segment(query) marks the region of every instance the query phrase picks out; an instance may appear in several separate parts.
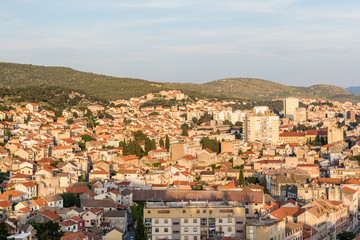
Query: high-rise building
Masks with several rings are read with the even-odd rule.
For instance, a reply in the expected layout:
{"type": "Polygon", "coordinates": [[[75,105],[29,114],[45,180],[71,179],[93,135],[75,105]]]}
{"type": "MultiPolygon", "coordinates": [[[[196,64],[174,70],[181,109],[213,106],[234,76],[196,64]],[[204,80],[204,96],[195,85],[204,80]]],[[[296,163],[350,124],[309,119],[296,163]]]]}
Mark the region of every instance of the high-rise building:
{"type": "Polygon", "coordinates": [[[244,130],[244,140],[248,142],[260,141],[264,143],[264,144],[268,144],[277,145],[279,141],[279,124],[280,126],[279,116],[273,114],[269,111],[261,112],[253,112],[248,114],[245,119],[244,130]]]}
{"type": "Polygon", "coordinates": [[[299,106],[299,102],[298,98],[290,97],[291,98],[286,98],[283,100],[283,104],[284,116],[286,118],[294,119],[295,111],[299,106]]]}

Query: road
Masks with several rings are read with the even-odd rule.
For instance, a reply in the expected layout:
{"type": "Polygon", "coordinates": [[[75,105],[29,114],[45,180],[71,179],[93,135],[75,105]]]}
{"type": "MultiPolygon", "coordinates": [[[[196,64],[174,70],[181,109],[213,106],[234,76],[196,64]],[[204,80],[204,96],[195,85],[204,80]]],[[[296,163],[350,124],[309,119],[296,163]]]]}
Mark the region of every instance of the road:
{"type": "Polygon", "coordinates": [[[131,237],[135,237],[135,230],[132,226],[123,238],[123,240],[130,240],[131,237]]]}

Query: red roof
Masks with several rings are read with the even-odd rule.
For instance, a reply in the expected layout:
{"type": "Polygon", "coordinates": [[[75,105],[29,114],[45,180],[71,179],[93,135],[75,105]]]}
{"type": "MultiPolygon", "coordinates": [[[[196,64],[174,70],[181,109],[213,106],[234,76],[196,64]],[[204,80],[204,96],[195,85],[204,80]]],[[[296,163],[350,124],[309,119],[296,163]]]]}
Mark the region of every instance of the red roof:
{"type": "Polygon", "coordinates": [[[89,187],[87,186],[80,186],[76,187],[66,187],[66,191],[69,192],[76,194],[80,194],[85,192],[89,190],[89,187]]]}
{"type": "Polygon", "coordinates": [[[31,181],[29,182],[20,183],[26,187],[31,187],[36,186],[38,185],[34,182],[31,181]]]}
{"type": "Polygon", "coordinates": [[[8,201],[4,200],[6,201],[0,201],[0,208],[6,208],[12,206],[12,203],[8,201]]]}
{"type": "Polygon", "coordinates": [[[305,133],[303,132],[283,132],[282,134],[281,132],[279,136],[282,137],[304,137],[305,135],[305,133]]]}
{"type": "Polygon", "coordinates": [[[53,220],[56,220],[61,218],[60,216],[53,212],[49,210],[47,210],[45,211],[38,214],[40,214],[45,216],[53,220]]]}
{"type": "Polygon", "coordinates": [[[342,190],[352,194],[355,194],[356,192],[357,191],[348,187],[343,187],[342,190]]]}

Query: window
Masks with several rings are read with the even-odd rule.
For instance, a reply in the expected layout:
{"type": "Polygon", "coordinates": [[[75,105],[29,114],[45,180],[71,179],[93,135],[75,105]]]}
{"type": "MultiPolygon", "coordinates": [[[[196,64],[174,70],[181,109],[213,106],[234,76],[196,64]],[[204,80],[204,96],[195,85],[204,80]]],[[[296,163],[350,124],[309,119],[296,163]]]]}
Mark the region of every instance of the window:
{"type": "Polygon", "coordinates": [[[159,228],[155,228],[155,232],[159,233],[157,232],[159,232],[159,228]]]}
{"type": "Polygon", "coordinates": [[[209,210],[209,213],[212,214],[212,210],[209,210]]]}
{"type": "Polygon", "coordinates": [[[232,230],[232,228],[230,227],[228,227],[228,232],[231,232],[232,230]]]}
{"type": "Polygon", "coordinates": [[[224,221],[221,219],[219,219],[219,223],[222,223],[224,221]]]}
{"type": "Polygon", "coordinates": [[[249,209],[246,208],[245,210],[246,214],[249,214],[249,209]]]}
{"type": "Polygon", "coordinates": [[[184,219],[184,223],[188,223],[188,219],[184,219]]]}
{"type": "Polygon", "coordinates": [[[206,213],[206,210],[203,210],[203,213],[206,213]]]}
{"type": "Polygon", "coordinates": [[[236,224],[243,224],[243,222],[241,221],[237,221],[236,224]]]}
{"type": "Polygon", "coordinates": [[[168,219],[164,219],[164,223],[168,223],[168,219]]]}
{"type": "Polygon", "coordinates": [[[200,212],[200,210],[197,210],[198,215],[200,212]]]}
{"type": "Polygon", "coordinates": [[[195,237],[192,239],[197,240],[197,236],[193,236],[195,237]]]}
{"type": "Polygon", "coordinates": [[[149,209],[148,211],[149,215],[151,212],[149,209]]]}
{"type": "Polygon", "coordinates": [[[185,227],[184,230],[184,232],[188,232],[188,227],[185,227]]]}
{"type": "Polygon", "coordinates": [[[155,223],[158,224],[159,223],[159,219],[155,219],[155,223]]]}
{"type": "Polygon", "coordinates": [[[197,227],[194,227],[193,230],[193,232],[197,232],[197,227]]]}
{"type": "Polygon", "coordinates": [[[173,231],[173,234],[179,234],[181,232],[177,231],[173,231]]]}
{"type": "Polygon", "coordinates": [[[230,218],[228,218],[228,223],[231,223],[232,221],[232,219],[230,218]]]}
{"type": "Polygon", "coordinates": [[[197,219],[193,219],[193,223],[197,223],[197,219]]]}
{"type": "Polygon", "coordinates": [[[168,228],[164,228],[164,232],[168,232],[168,228]]]}
{"type": "Polygon", "coordinates": [[[186,210],[182,210],[182,213],[186,213],[186,210]]]}
{"type": "Polygon", "coordinates": [[[188,237],[189,236],[184,236],[184,240],[189,240],[188,237]]]}

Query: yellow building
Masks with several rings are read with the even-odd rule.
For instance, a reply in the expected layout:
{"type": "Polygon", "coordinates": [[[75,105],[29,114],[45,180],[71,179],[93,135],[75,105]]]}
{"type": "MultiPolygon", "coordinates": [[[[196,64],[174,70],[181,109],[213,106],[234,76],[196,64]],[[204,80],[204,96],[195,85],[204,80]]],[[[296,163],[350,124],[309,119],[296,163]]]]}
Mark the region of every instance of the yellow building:
{"type": "Polygon", "coordinates": [[[246,240],[259,240],[257,239],[264,240],[284,240],[286,239],[285,232],[285,221],[283,220],[265,219],[259,219],[255,218],[257,219],[252,219],[247,221],[246,226],[246,240]]]}
{"type": "Polygon", "coordinates": [[[187,202],[173,202],[161,203],[157,202],[147,203],[144,208],[144,216],[147,232],[149,239],[197,240],[213,237],[223,237],[232,236],[241,239],[245,239],[245,225],[246,221],[245,212],[245,208],[242,203],[215,202],[199,201],[191,201],[187,202]]]}
{"type": "Polygon", "coordinates": [[[279,141],[281,144],[294,143],[304,144],[306,143],[306,139],[305,134],[304,132],[283,132],[279,134],[279,141]]]}

